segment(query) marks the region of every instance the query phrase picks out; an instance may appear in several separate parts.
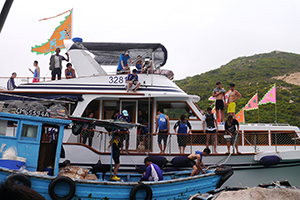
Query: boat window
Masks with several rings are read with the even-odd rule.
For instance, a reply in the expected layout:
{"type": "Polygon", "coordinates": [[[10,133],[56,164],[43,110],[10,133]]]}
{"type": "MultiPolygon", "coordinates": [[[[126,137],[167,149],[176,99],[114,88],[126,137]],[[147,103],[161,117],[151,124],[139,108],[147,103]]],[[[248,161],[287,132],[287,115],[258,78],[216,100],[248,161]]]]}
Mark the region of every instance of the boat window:
{"type": "Polygon", "coordinates": [[[17,121],[1,120],[0,121],[0,135],[5,136],[15,137],[16,135],[16,134],[18,123],[17,121]]]}
{"type": "Polygon", "coordinates": [[[88,117],[88,114],[91,112],[95,113],[94,114],[94,118],[99,119],[100,115],[99,117],[99,109],[100,101],[98,100],[94,100],[90,102],[86,108],[82,117],[88,117]]]}
{"type": "Polygon", "coordinates": [[[105,101],[107,100],[103,101],[103,108],[102,119],[111,119],[115,111],[115,110],[119,110],[120,106],[120,103],[117,101],[113,101],[109,100],[105,101]]]}
{"type": "Polygon", "coordinates": [[[33,125],[23,124],[21,136],[22,141],[23,140],[31,140],[36,141],[37,137],[38,130],[38,126],[37,125],[33,125]]]}
{"type": "Polygon", "coordinates": [[[268,145],[269,143],[269,136],[268,131],[245,131],[244,134],[245,139],[244,144],[247,145],[255,145],[253,144],[260,145],[268,145]]]}
{"type": "Polygon", "coordinates": [[[188,119],[197,119],[197,117],[194,112],[189,106],[186,102],[158,102],[158,104],[157,108],[163,108],[164,110],[164,114],[168,115],[170,119],[179,119],[182,114],[184,114],[186,115],[188,119]]]}
{"type": "Polygon", "coordinates": [[[122,109],[120,110],[127,110],[130,117],[130,122],[135,123],[136,115],[136,102],[132,102],[122,101],[122,109]]]}
{"type": "Polygon", "coordinates": [[[297,138],[297,134],[294,132],[287,132],[281,131],[283,132],[276,131],[272,131],[271,134],[271,139],[272,145],[294,145],[295,143],[294,137],[295,138],[297,138]]]}

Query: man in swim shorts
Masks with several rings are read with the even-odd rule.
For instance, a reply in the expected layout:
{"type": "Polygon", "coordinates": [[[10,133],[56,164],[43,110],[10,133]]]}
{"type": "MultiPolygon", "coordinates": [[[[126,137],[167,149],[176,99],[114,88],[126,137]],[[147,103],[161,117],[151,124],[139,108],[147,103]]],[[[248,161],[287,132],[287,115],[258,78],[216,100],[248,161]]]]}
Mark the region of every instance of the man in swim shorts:
{"type": "Polygon", "coordinates": [[[236,100],[242,97],[242,95],[236,90],[235,89],[235,84],[231,83],[230,85],[230,89],[228,101],[228,115],[230,115],[234,116],[234,120],[235,118],[235,112],[236,104],[236,100]]]}
{"type": "Polygon", "coordinates": [[[224,122],[225,120],[225,114],[224,110],[225,108],[224,104],[225,100],[225,96],[226,90],[221,87],[221,83],[219,80],[216,84],[217,87],[213,90],[213,97],[217,98],[216,99],[215,103],[216,115],[216,121],[218,121],[219,115],[219,110],[221,110],[221,121],[224,122]]]}

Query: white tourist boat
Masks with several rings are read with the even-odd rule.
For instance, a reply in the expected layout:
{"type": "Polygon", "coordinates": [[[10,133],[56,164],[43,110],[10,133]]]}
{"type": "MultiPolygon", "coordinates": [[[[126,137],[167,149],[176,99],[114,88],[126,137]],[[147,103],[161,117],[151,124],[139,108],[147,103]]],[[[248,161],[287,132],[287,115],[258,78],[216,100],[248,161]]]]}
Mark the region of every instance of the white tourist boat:
{"type": "MultiPolygon", "coordinates": [[[[188,136],[185,155],[197,150],[205,149],[206,136],[202,131],[203,113],[196,103],[200,100],[200,96],[188,95],[172,81],[173,73],[168,70],[161,70],[167,60],[167,50],[162,44],[110,43],[75,42],[68,40],[65,44],[77,74],[77,78],[21,84],[13,91],[3,91],[0,98],[4,102],[7,108],[17,100],[26,100],[25,96],[49,99],[58,99],[70,102],[63,105],[71,116],[80,117],[86,117],[87,111],[94,111],[96,119],[110,119],[114,111],[126,109],[131,117],[131,123],[138,123],[138,111],[141,110],[148,126],[149,133],[154,132],[156,111],[159,107],[163,107],[166,113],[170,118],[170,134],[165,155],[160,153],[157,142],[157,135],[147,134],[145,140],[145,151],[138,151],[139,139],[136,128],[130,129],[129,140],[129,147],[121,154],[121,170],[134,170],[143,164],[143,160],[146,155],[153,156],[163,156],[167,159],[166,170],[177,167],[170,163],[174,157],[180,156],[176,137],[173,127],[182,114],[186,114],[192,126],[192,135],[188,136]],[[127,93],[124,87],[126,74],[109,73],[105,70],[112,66],[115,71],[120,55],[126,50],[130,50],[130,56],[134,59],[140,54],[143,58],[151,56],[155,70],[154,73],[144,74],[139,74],[139,79],[141,86],[136,93],[131,92],[127,93]]],[[[274,168],[294,166],[300,166],[300,161],[299,130],[296,126],[273,124],[263,124],[240,124],[241,135],[238,139],[239,149],[242,153],[241,155],[234,154],[226,155],[227,148],[224,136],[224,125],[219,124],[219,131],[217,139],[217,154],[212,152],[212,155],[204,158],[204,163],[208,165],[219,164],[231,165],[235,169],[253,169],[270,167],[274,168]]],[[[69,128],[65,130],[63,147],[65,152],[65,157],[60,160],[69,159],[73,165],[92,166],[100,159],[103,164],[110,164],[110,153],[106,150],[109,144],[109,135],[104,128],[96,127],[96,132],[91,147],[81,143],[81,135],[75,136],[69,128]]],[[[54,102],[48,101],[48,105],[43,105],[49,107],[54,102]]]]}

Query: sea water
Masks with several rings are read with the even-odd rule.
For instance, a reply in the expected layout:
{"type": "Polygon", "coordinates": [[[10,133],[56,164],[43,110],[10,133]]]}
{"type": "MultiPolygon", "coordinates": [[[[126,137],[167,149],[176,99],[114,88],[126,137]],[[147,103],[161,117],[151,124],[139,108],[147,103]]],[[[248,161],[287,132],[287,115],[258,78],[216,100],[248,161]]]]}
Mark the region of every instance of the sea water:
{"type": "Polygon", "coordinates": [[[288,167],[277,167],[253,169],[241,170],[234,170],[234,174],[223,184],[223,188],[224,186],[251,187],[257,186],[260,183],[269,183],[273,181],[277,181],[288,180],[292,186],[296,186],[300,187],[300,166],[290,166],[288,167]]]}

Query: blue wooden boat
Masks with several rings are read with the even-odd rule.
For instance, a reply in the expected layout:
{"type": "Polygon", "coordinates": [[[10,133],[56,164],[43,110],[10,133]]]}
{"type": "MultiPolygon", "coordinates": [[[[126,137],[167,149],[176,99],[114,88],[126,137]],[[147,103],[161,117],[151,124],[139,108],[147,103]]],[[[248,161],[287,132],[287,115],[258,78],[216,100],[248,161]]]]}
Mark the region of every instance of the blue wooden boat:
{"type": "MultiPolygon", "coordinates": [[[[9,162],[9,165],[5,165],[0,160],[0,181],[14,180],[30,187],[35,190],[47,199],[82,199],[150,199],[187,199],[191,195],[197,193],[204,193],[219,187],[231,176],[232,170],[223,168],[216,170],[210,170],[205,174],[190,177],[191,171],[169,172],[163,174],[165,180],[157,182],[138,182],[142,175],[140,174],[117,174],[124,181],[120,182],[110,181],[109,174],[98,174],[99,179],[97,181],[76,179],[71,179],[65,176],[59,176],[59,163],[63,138],[64,128],[73,122],[71,120],[52,118],[6,113],[0,112],[0,144],[2,148],[0,155],[2,157],[3,152],[10,147],[15,147],[19,156],[26,159],[25,167],[29,171],[40,171],[47,170],[47,166],[53,166],[53,175],[42,175],[15,170],[16,167],[19,168],[22,162],[17,160],[4,162],[5,163],[9,162]],[[55,129],[56,134],[52,133],[55,129]]],[[[97,125],[105,127],[110,126],[118,128],[123,127],[131,128],[139,124],[131,124],[119,122],[113,122],[102,120],[96,120],[97,125]]]]}

